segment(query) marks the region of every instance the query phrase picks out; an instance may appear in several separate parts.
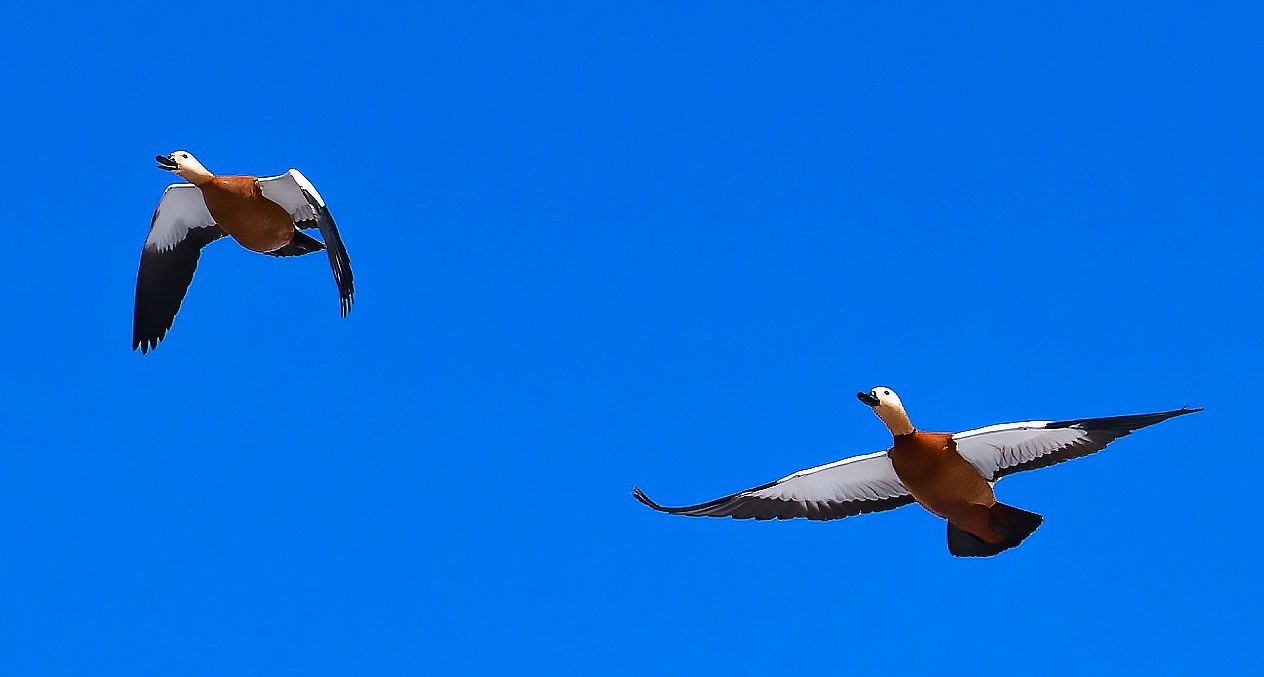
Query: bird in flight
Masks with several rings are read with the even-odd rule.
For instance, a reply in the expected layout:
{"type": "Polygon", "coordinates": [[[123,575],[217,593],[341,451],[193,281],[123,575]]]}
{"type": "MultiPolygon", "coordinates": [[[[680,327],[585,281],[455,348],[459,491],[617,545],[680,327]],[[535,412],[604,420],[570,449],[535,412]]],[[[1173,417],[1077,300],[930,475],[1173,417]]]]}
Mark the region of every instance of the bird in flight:
{"type": "Polygon", "coordinates": [[[340,312],[345,318],[354,300],[353,277],[347,253],[330,212],[314,186],[296,169],[271,177],[213,175],[191,154],[183,150],[156,156],[158,168],[170,171],[189,182],[170,185],[165,191],[154,214],[142,252],[136,287],[132,347],[144,353],[156,347],[171,327],[194,274],[202,248],[227,234],[247,250],[278,257],[298,256],[326,249],[340,297],[340,312]],[[314,228],[319,230],[323,243],[302,231],[314,228]]]}
{"type": "Polygon", "coordinates": [[[639,489],[633,486],[634,497],[649,507],[669,514],[765,520],[803,517],[814,520],[829,520],[892,509],[915,502],[948,522],[948,549],[952,555],[962,557],[988,557],[1017,546],[1041,525],[1042,516],[998,502],[992,486],[1006,475],[1056,464],[1100,451],[1114,440],[1176,416],[1197,412],[1200,408],[1186,408],[1158,413],[1058,421],[1032,421],[994,425],[954,434],[918,431],[912,424],[899,397],[887,386],[856,394],[884,422],[893,437],[893,445],[885,451],[853,457],[794,473],[777,481],[698,505],[675,507],[660,506],[639,489]]]}

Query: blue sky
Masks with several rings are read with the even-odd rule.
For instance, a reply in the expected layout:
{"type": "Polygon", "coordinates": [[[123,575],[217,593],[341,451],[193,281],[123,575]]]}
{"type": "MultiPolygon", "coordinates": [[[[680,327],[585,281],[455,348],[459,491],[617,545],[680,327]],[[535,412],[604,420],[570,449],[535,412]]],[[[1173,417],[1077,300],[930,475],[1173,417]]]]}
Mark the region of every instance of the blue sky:
{"type": "Polygon", "coordinates": [[[1262,169],[1260,8],[1250,3],[925,6],[921,3],[460,3],[437,5],[163,3],[128,11],[109,4],[22,5],[0,22],[6,161],[0,197],[7,310],[0,472],[0,657],[11,674],[783,674],[1240,669],[1259,662],[1258,445],[1242,446],[1259,414],[1262,169]],[[1046,523],[1024,546],[991,561],[956,561],[946,553],[943,524],[916,508],[822,524],[692,520],[651,513],[628,495],[634,482],[664,503],[699,502],[837,458],[885,448],[886,430],[852,395],[879,383],[897,388],[920,428],[953,431],[999,422],[1206,406],[1207,411],[1144,431],[1091,458],[1005,480],[1000,500],[1044,514],[1046,523]],[[169,340],[148,356],[128,352],[135,268],[154,205],[171,176],[153,168],[153,154],[188,148],[218,173],[272,174],[297,166],[321,189],[339,223],[356,271],[357,306],[343,321],[324,257],[272,260],[218,242],[208,249],[169,340]]]}

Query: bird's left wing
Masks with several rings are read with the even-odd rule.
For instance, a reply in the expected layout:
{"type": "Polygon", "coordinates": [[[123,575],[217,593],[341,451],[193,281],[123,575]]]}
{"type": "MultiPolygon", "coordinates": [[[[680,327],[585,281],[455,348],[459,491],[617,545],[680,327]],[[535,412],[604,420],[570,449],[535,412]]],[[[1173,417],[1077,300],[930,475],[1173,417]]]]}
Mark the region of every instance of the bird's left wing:
{"type": "Polygon", "coordinates": [[[1185,408],[1177,410],[1145,414],[1061,421],[1033,421],[995,425],[955,434],[953,438],[960,454],[987,479],[994,480],[1013,473],[1047,466],[1091,454],[1103,449],[1111,442],[1134,431],[1174,417],[1202,410],[1185,408]]]}
{"type": "Polygon", "coordinates": [[[208,211],[199,188],[191,184],[183,183],[169,186],[165,191],[154,214],[142,252],[137,278],[134,309],[133,336],[133,350],[139,349],[144,353],[156,347],[171,327],[193,277],[203,247],[224,235],[208,211]]]}
{"type": "Polygon", "coordinates": [[[859,514],[889,510],[914,501],[896,474],[886,451],[850,458],[798,472],[777,481],[698,505],[678,507],[664,507],[654,502],[638,488],[633,488],[634,497],[657,511],[690,516],[706,516],[764,520],[803,517],[814,520],[833,520],[859,514]]]}
{"type": "Polygon", "coordinates": [[[264,197],[282,206],[290,215],[298,227],[303,229],[318,228],[325,245],[333,274],[340,296],[340,312],[345,318],[354,300],[353,276],[348,255],[334,221],[323,199],[312,184],[297,169],[290,169],[287,173],[277,176],[257,179],[257,183],[264,197]]]}

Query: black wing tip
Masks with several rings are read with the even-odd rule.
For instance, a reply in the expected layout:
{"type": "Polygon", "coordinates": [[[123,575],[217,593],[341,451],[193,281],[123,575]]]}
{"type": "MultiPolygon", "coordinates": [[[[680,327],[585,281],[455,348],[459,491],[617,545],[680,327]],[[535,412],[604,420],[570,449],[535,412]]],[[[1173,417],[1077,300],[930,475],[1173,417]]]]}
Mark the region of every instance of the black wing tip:
{"type": "Polygon", "coordinates": [[[1144,427],[1173,418],[1203,411],[1203,407],[1192,407],[1184,406],[1179,409],[1165,411],[1138,415],[1134,418],[1143,419],[1148,421],[1140,427],[1144,427]],[[1151,419],[1154,423],[1150,423],[1151,419]]]}
{"type": "Polygon", "coordinates": [[[748,515],[735,514],[731,512],[710,512],[709,510],[730,502],[740,494],[731,495],[700,504],[674,507],[666,506],[657,503],[637,487],[633,485],[632,490],[633,495],[638,501],[656,511],[668,514],[695,517],[710,517],[742,519],[754,518],[759,519],[770,519],[774,516],[762,517],[754,514],[748,515]]]}
{"type": "Polygon", "coordinates": [[[1144,414],[1136,415],[1139,417],[1149,418],[1153,417],[1159,420],[1165,420],[1184,415],[1203,411],[1203,407],[1194,407],[1184,406],[1179,409],[1170,410],[1161,412],[1157,412],[1149,414],[1144,414]]]}
{"type": "Polygon", "coordinates": [[[632,488],[632,495],[641,503],[657,511],[669,513],[672,511],[671,510],[660,505],[648,497],[644,492],[634,485],[632,488]]]}
{"type": "Polygon", "coordinates": [[[656,511],[668,514],[678,515],[682,514],[689,515],[691,510],[698,508],[700,506],[670,507],[664,506],[657,503],[636,486],[632,486],[632,491],[633,495],[638,501],[656,511]]]}
{"type": "Polygon", "coordinates": [[[165,333],[156,337],[148,337],[134,336],[133,341],[132,350],[134,351],[139,349],[143,355],[152,350],[156,349],[165,336],[165,333]]]}
{"type": "Polygon", "coordinates": [[[1141,414],[1094,418],[1076,419],[1052,423],[1046,428],[1062,428],[1077,427],[1087,430],[1113,430],[1125,435],[1136,430],[1151,426],[1175,417],[1204,411],[1202,407],[1190,407],[1186,406],[1179,409],[1141,414]]]}

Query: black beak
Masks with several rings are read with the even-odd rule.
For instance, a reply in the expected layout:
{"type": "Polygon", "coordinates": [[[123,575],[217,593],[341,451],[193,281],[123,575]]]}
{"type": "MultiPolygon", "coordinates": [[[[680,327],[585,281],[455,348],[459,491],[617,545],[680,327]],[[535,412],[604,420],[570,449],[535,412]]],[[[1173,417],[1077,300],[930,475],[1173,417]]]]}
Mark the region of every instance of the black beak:
{"type": "Polygon", "coordinates": [[[880,400],[876,397],[869,393],[858,392],[857,397],[861,402],[871,407],[875,407],[880,404],[880,400]]]}
{"type": "Polygon", "coordinates": [[[169,156],[157,155],[155,158],[158,163],[158,168],[169,171],[175,171],[179,166],[177,162],[169,156]]]}

